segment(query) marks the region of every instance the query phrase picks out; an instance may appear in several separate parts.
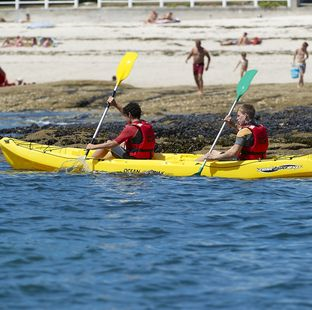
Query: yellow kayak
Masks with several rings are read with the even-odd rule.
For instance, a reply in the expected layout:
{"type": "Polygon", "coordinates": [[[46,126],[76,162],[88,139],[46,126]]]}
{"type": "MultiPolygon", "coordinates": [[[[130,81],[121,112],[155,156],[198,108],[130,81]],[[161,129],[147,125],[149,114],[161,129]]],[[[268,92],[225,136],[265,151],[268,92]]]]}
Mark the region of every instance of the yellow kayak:
{"type": "MultiPolygon", "coordinates": [[[[152,173],[170,176],[196,176],[202,164],[195,161],[200,155],[198,154],[173,154],[157,153],[152,160],[117,159],[107,160],[95,160],[89,157],[84,159],[85,149],[51,146],[28,142],[23,141],[11,138],[1,138],[0,144],[3,154],[7,161],[13,168],[18,170],[51,171],[59,171],[63,170],[76,171],[91,171],[117,173],[126,173],[143,174],[152,173]]],[[[208,161],[200,176],[224,178],[250,179],[267,178],[271,178],[312,177],[312,154],[301,156],[282,156],[269,159],[261,160],[229,161],[208,161]]]]}

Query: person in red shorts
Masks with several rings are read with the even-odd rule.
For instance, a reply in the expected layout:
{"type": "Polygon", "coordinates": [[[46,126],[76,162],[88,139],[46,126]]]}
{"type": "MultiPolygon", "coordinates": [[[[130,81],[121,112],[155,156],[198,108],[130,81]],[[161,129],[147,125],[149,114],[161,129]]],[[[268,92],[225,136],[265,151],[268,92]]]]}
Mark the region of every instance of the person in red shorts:
{"type": "Polygon", "coordinates": [[[193,57],[193,72],[195,81],[199,91],[200,95],[203,95],[203,75],[204,69],[207,71],[209,67],[211,59],[209,53],[206,49],[201,46],[201,42],[200,40],[196,40],[195,42],[195,46],[188,55],[185,61],[187,63],[190,58],[193,57]],[[206,67],[205,66],[205,57],[207,57],[208,61],[206,67]]]}
{"type": "Polygon", "coordinates": [[[87,144],[87,150],[96,150],[92,156],[97,159],[105,157],[110,150],[114,157],[126,159],[152,159],[154,154],[155,142],[155,135],[151,124],[141,119],[141,114],[142,112],[140,107],[136,102],[131,102],[122,108],[115,100],[113,97],[109,97],[108,104],[117,108],[128,122],[119,135],[113,140],[109,140],[101,144],[87,144]]]}
{"type": "Polygon", "coordinates": [[[14,83],[9,83],[7,79],[5,71],[0,67],[0,87],[10,86],[14,86],[16,84],[14,83]]]}

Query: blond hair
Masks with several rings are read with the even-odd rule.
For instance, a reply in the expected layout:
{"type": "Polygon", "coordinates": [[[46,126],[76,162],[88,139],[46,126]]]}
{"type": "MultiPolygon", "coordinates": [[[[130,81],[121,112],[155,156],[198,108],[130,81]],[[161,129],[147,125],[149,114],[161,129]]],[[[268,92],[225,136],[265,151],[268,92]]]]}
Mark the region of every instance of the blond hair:
{"type": "Polygon", "coordinates": [[[255,118],[255,114],[256,112],[254,106],[250,104],[244,104],[239,107],[239,112],[240,110],[243,114],[247,114],[247,115],[249,119],[249,120],[253,120],[255,118]]]}

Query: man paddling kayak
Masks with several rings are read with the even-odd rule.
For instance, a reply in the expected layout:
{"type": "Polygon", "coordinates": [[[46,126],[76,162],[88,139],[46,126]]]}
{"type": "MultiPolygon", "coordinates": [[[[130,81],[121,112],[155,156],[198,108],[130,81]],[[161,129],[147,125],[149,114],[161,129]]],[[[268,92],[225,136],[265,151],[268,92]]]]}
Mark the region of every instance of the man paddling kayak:
{"type": "Polygon", "coordinates": [[[128,122],[119,135],[113,140],[109,140],[101,144],[87,144],[87,150],[96,150],[92,156],[97,159],[102,158],[111,150],[114,157],[128,159],[152,159],[154,154],[155,140],[155,135],[152,126],[147,122],[140,119],[142,111],[139,105],[132,101],[123,108],[117,103],[113,97],[109,97],[108,104],[117,108],[128,122]],[[123,143],[125,144],[125,149],[119,145],[123,143]]]}
{"type": "Polygon", "coordinates": [[[198,161],[211,160],[229,160],[233,159],[244,160],[250,160],[261,159],[266,158],[266,154],[268,147],[268,136],[266,127],[260,124],[257,124],[255,120],[255,109],[252,105],[244,104],[239,107],[237,114],[237,124],[234,123],[229,115],[225,119],[225,120],[229,126],[235,128],[237,131],[236,139],[234,145],[228,150],[223,153],[213,150],[210,154],[209,152],[200,158],[199,157],[198,161]]]}

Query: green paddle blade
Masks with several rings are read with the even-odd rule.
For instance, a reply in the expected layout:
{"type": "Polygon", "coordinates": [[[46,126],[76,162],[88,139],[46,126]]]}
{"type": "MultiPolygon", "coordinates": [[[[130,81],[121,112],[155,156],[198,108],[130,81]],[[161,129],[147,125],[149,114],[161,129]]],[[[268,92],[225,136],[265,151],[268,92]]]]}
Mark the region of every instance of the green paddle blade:
{"type": "Polygon", "coordinates": [[[127,52],[123,57],[120,62],[118,66],[116,74],[117,84],[118,85],[125,79],[127,78],[131,71],[135,61],[137,59],[138,55],[136,52],[127,52]]]}
{"type": "Polygon", "coordinates": [[[250,70],[246,72],[239,82],[236,89],[237,97],[238,98],[240,98],[248,89],[253,79],[257,72],[257,70],[250,70]]]}

